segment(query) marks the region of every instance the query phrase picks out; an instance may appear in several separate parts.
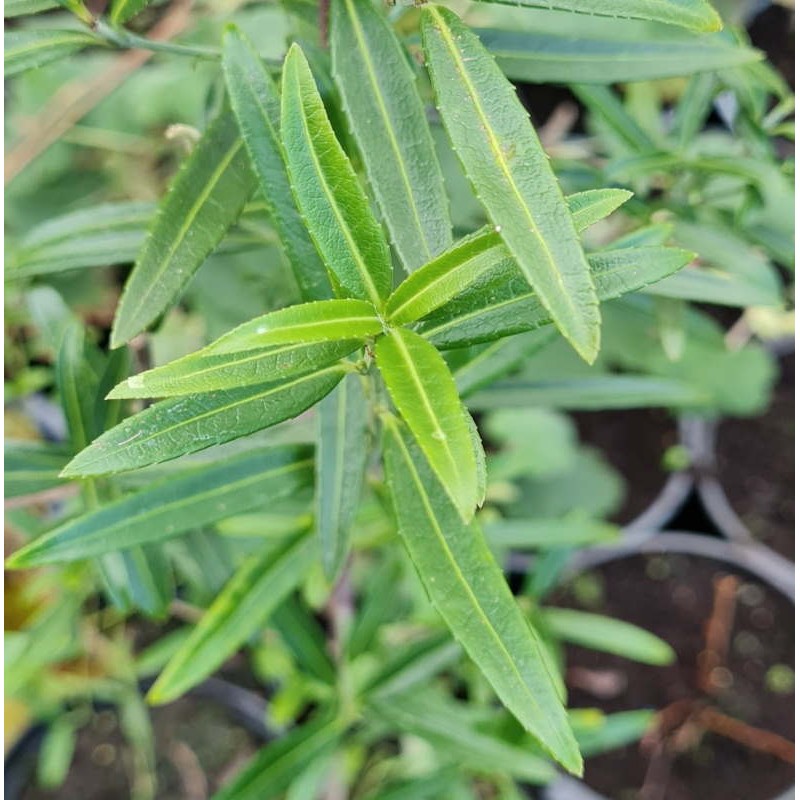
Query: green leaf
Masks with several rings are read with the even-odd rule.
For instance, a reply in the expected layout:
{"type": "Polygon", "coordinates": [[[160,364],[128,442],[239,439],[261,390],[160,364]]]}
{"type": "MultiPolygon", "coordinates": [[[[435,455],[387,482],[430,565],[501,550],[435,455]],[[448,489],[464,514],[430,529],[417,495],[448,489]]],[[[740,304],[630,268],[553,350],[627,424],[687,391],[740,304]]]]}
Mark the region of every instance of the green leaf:
{"type": "Polygon", "coordinates": [[[723,69],[758,60],[762,54],[750,48],[733,45],[723,39],[708,36],[656,37],[631,41],[605,38],[602,34],[595,36],[576,35],[572,31],[561,34],[519,30],[479,29],[476,33],[510,80],[536,83],[594,83],[607,84],[630,81],[633,75],[637,80],[653,80],[723,69]]]}
{"type": "Polygon", "coordinates": [[[712,5],[704,0],[513,0],[487,0],[491,2],[501,2],[519,7],[547,9],[555,9],[582,14],[661,22],[700,31],[715,31],[721,29],[722,23],[712,5]]]}
{"type": "Polygon", "coordinates": [[[467,405],[476,411],[500,408],[527,408],[538,406],[568,410],[595,410],[664,407],[702,406],[708,404],[711,398],[697,387],[682,381],[648,376],[607,374],[598,376],[535,381],[524,379],[500,381],[472,396],[467,405]]]}
{"type": "Polygon", "coordinates": [[[589,757],[639,741],[651,726],[656,716],[655,712],[648,710],[626,711],[606,715],[596,709],[576,709],[570,711],[570,723],[584,757],[589,757]]]}
{"type": "Polygon", "coordinates": [[[16,441],[6,439],[4,447],[4,490],[6,498],[18,497],[48,490],[63,484],[59,474],[69,459],[70,453],[64,447],[29,441],[16,441]]]}
{"type": "Polygon", "coordinates": [[[381,717],[393,726],[427,740],[439,749],[456,756],[461,763],[471,771],[501,774],[536,784],[549,783],[555,776],[555,770],[550,762],[522,746],[517,746],[476,729],[460,703],[444,702],[436,696],[408,692],[404,695],[395,696],[388,702],[371,701],[370,706],[381,717]]]}
{"type": "Polygon", "coordinates": [[[619,528],[614,525],[585,517],[580,512],[560,518],[550,519],[533,518],[529,519],[502,519],[483,523],[487,540],[492,547],[524,550],[533,549],[554,549],[584,546],[615,541],[619,538],[619,528]]]}
{"type": "Polygon", "coordinates": [[[136,546],[124,551],[113,551],[100,556],[96,563],[101,567],[101,578],[112,602],[124,615],[139,611],[149,616],[161,618],[165,617],[170,603],[175,595],[175,585],[170,563],[162,549],[156,546],[136,546]]]}
{"type": "Polygon", "coordinates": [[[337,365],[317,372],[288,381],[162,401],[127,419],[101,436],[74,458],[61,474],[67,476],[97,475],[129,470],[163,462],[244,436],[300,414],[332,390],[350,368],[337,365]]]}
{"type": "Polygon", "coordinates": [[[541,641],[520,611],[499,567],[493,558],[476,523],[465,526],[426,461],[393,419],[386,417],[384,431],[384,462],[401,535],[432,601],[450,628],[491,684],[502,701],[526,729],[536,737],[547,751],[571,772],[581,773],[582,765],[577,746],[569,729],[565,712],[559,701],[556,678],[549,672],[541,641]]]}
{"type": "Polygon", "coordinates": [[[45,11],[58,7],[58,3],[53,0],[4,0],[4,17],[5,19],[36,14],[45,11]]]}
{"type": "Polygon", "coordinates": [[[548,608],[541,612],[542,622],[555,636],[567,642],[600,651],[610,653],[643,663],[655,665],[666,665],[674,662],[676,657],[672,648],[660,638],[649,632],[629,623],[612,618],[570,609],[548,608]]]}
{"type": "Polygon", "coordinates": [[[316,470],[316,522],[325,573],[329,580],[334,580],[348,551],[349,530],[359,504],[369,450],[369,435],[367,426],[369,418],[369,406],[360,375],[350,374],[319,404],[316,470]]]}
{"type": "Polygon", "coordinates": [[[46,30],[37,28],[7,31],[4,34],[4,69],[6,78],[10,77],[31,69],[36,68],[78,52],[89,46],[103,46],[104,42],[90,33],[78,30],[46,30]]]}
{"type": "Polygon", "coordinates": [[[442,119],[461,162],[492,222],[530,284],[552,316],[557,327],[586,361],[593,361],[599,348],[600,322],[597,299],[585,255],[556,178],[531,123],[514,90],[475,35],[450,11],[427,5],[422,16],[423,44],[442,119]]]}
{"type": "Polygon", "coordinates": [[[333,75],[342,97],[342,102],[363,160],[367,175],[400,260],[408,272],[429,261],[451,243],[451,229],[443,177],[435,154],[433,141],[408,60],[384,15],[368,0],[334,0],[331,7],[331,43],[333,75]]]}
{"type": "MultiPolygon", "coordinates": [[[[488,341],[538,328],[550,322],[550,317],[519,272],[513,259],[507,258],[497,265],[490,278],[467,290],[425,320],[419,330],[424,337],[439,348],[459,347],[488,341]]],[[[693,258],[693,254],[676,248],[650,247],[638,248],[626,247],[618,250],[610,250],[589,254],[589,261],[598,296],[604,301],[639,289],[677,271],[693,258]]]]}
{"type": "Polygon", "coordinates": [[[183,164],[160,204],[136,264],[127,281],[112,329],[111,346],[117,347],[135,336],[168,309],[197,270],[235,222],[254,190],[256,182],[233,114],[225,107],[212,122],[183,164]]]}
{"type": "Polygon", "coordinates": [[[264,625],[272,612],[305,577],[317,558],[316,544],[313,537],[306,532],[275,547],[271,546],[247,559],[221,591],[188,638],[168,664],[148,693],[147,700],[154,704],[169,703],[208,676],[250,637],[264,625]]]}
{"type": "Polygon", "coordinates": [[[109,394],[109,398],[140,398],[181,396],[189,394],[231,389],[269,382],[281,381],[322,369],[347,356],[361,345],[361,341],[352,339],[342,341],[294,344],[246,350],[239,352],[205,355],[203,351],[182,358],[163,366],[132,377],[120,384],[109,394]]]}
{"type": "Polygon", "coordinates": [[[370,210],[369,202],[347,157],[335,136],[309,67],[301,49],[294,43],[288,53],[283,68],[281,131],[289,173],[296,199],[309,231],[325,263],[343,289],[353,297],[368,300],[377,308],[381,307],[391,288],[392,275],[389,251],[380,226],[370,210]]]}
{"type": "Polygon", "coordinates": [[[203,350],[204,354],[228,353],[269,346],[357,339],[363,340],[382,332],[383,326],[372,305],[362,300],[339,299],[306,303],[285,308],[251,320],[229,332],[203,350]]]}
{"type": "Polygon", "coordinates": [[[694,302],[745,308],[752,306],[783,306],[783,301],[779,293],[754,284],[741,276],[714,269],[690,266],[647,287],[644,291],[648,294],[660,297],[690,300],[694,302]]]}
{"type": "Polygon", "coordinates": [[[477,467],[470,429],[452,377],[446,364],[437,350],[418,335],[406,329],[393,329],[375,343],[376,362],[394,403],[465,522],[472,519],[479,494],[477,467]]]}
{"type": "Polygon", "coordinates": [[[58,788],[66,778],[70,768],[75,750],[76,738],[75,721],[65,714],[57,717],[47,728],[41,744],[37,762],[37,780],[40,787],[51,790],[58,788]]]}
{"type": "Polygon", "coordinates": [[[84,329],[77,320],[72,320],[64,331],[56,367],[56,379],[61,403],[66,419],[73,453],[87,446],[94,436],[93,426],[97,383],[97,377],[87,358],[84,329]]]}
{"type": "Polygon", "coordinates": [[[572,221],[576,231],[580,233],[612,213],[632,197],[633,193],[625,189],[611,188],[596,189],[579,192],[566,196],[565,200],[572,217],[572,221]]]}
{"type": "Polygon", "coordinates": [[[231,105],[237,119],[243,140],[260,183],[261,192],[305,300],[322,300],[333,296],[326,270],[302,220],[294,200],[280,142],[280,100],[277,87],[247,38],[234,26],[229,26],[223,37],[223,54],[222,65],[231,105]]]}
{"type": "Polygon", "coordinates": [[[311,611],[307,610],[295,599],[288,597],[275,611],[270,621],[271,625],[277,630],[291,652],[297,663],[306,673],[325,683],[333,685],[336,680],[336,674],[329,654],[326,648],[327,644],[323,630],[311,611]]]}
{"type": "Polygon", "coordinates": [[[123,24],[134,17],[146,8],[153,0],[112,0],[109,16],[109,20],[112,25],[118,26],[123,24]]]}
{"type": "Polygon", "coordinates": [[[280,797],[308,764],[333,751],[342,731],[342,724],[331,712],[324,712],[264,747],[234,780],[214,795],[212,800],[269,800],[280,797]]]}
{"type": "Polygon", "coordinates": [[[15,568],[83,559],[152,542],[175,537],[189,530],[212,524],[218,520],[256,507],[310,485],[313,466],[312,454],[309,448],[287,446],[250,452],[194,469],[182,475],[159,482],[66,523],[31,542],[13,555],[8,565],[15,568]]]}
{"type": "Polygon", "coordinates": [[[570,89],[587,109],[601,120],[619,141],[622,145],[636,153],[650,154],[656,149],[656,145],[648,133],[643,130],[632,116],[627,111],[620,100],[608,86],[583,84],[571,84],[570,89]]]}

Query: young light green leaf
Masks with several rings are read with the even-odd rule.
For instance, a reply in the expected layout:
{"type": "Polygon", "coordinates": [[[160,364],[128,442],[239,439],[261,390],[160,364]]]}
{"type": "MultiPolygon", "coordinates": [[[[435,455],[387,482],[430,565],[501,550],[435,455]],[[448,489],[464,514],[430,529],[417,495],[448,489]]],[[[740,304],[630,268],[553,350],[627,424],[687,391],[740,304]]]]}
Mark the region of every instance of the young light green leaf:
{"type": "Polygon", "coordinates": [[[463,407],[448,367],[437,350],[418,335],[408,329],[393,329],[375,343],[376,362],[394,403],[465,522],[470,520],[474,514],[479,492],[476,461],[470,429],[465,419],[463,407]]]}
{"type": "Polygon", "coordinates": [[[718,14],[707,0],[513,0],[487,0],[491,2],[500,2],[523,7],[560,10],[583,14],[660,22],[700,31],[717,31],[723,26],[718,14]]]}
{"type": "Polygon", "coordinates": [[[277,87],[248,40],[235,26],[229,26],[223,37],[223,54],[222,65],[231,105],[238,121],[241,134],[260,183],[261,191],[305,301],[331,298],[332,292],[327,272],[300,216],[292,192],[283,155],[279,132],[280,122],[280,100],[277,87]]]}
{"type": "Polygon", "coordinates": [[[570,410],[596,410],[659,407],[701,407],[710,403],[711,397],[695,386],[683,381],[657,377],[630,375],[603,374],[596,376],[534,381],[524,379],[500,381],[472,396],[468,402],[469,408],[476,410],[492,410],[498,408],[529,408],[537,406],[570,410]]]}
{"type": "Polygon", "coordinates": [[[75,722],[67,713],[56,717],[48,726],[38,754],[36,780],[42,788],[52,790],[57,789],[67,777],[73,758],[77,738],[76,733],[75,722]]]}
{"type": "Polygon", "coordinates": [[[109,14],[109,20],[112,25],[118,26],[123,24],[134,17],[146,8],[153,0],[113,0],[109,14]]]}
{"type": "MultiPolygon", "coordinates": [[[[393,323],[400,324],[412,322],[431,313],[496,268],[498,261],[508,256],[508,252],[499,235],[487,227],[464,238],[406,279],[392,294],[387,302],[386,312],[393,323]]],[[[566,199],[576,230],[580,232],[611,213],[633,195],[630,191],[618,189],[600,189],[571,194],[566,199]]]]}
{"type": "Polygon", "coordinates": [[[332,581],[338,572],[348,551],[349,529],[360,500],[369,449],[369,436],[368,431],[369,407],[360,375],[350,374],[319,404],[316,468],[316,519],[323,564],[327,578],[332,581]]]}
{"type": "Polygon", "coordinates": [[[519,609],[499,567],[493,558],[476,523],[465,525],[426,460],[393,418],[385,418],[383,447],[385,467],[401,535],[432,601],[450,628],[491,684],[502,701],[526,729],[536,737],[548,752],[571,772],[581,773],[582,762],[559,698],[556,679],[549,671],[542,643],[519,609]]]}
{"type": "Polygon", "coordinates": [[[111,346],[118,347],[136,335],[170,307],[186,284],[236,221],[255,188],[256,182],[234,116],[224,107],[205,132],[174,178],[167,194],[162,200],[136,264],[127,281],[112,329],[111,346]]]}
{"type": "Polygon", "coordinates": [[[163,462],[247,435],[300,414],[332,390],[350,368],[343,365],[336,365],[289,381],[162,401],[127,419],[97,439],[70,462],[62,473],[66,476],[100,475],[134,469],[163,462]]]}
{"type": "Polygon", "coordinates": [[[9,567],[17,568],[83,559],[177,536],[191,529],[214,523],[218,520],[262,505],[270,500],[279,498],[310,484],[313,467],[312,452],[296,445],[249,452],[194,469],[177,477],[159,482],[66,523],[35,540],[16,552],[8,562],[9,567]]]}
{"type": "Polygon", "coordinates": [[[31,69],[39,67],[78,52],[89,46],[103,46],[104,42],[88,32],[79,30],[47,30],[36,28],[7,31],[4,34],[4,71],[7,78],[31,69]]]}
{"type": "Polygon", "coordinates": [[[391,265],[389,251],[379,224],[372,214],[369,204],[351,164],[335,136],[309,66],[300,47],[294,43],[287,54],[283,71],[281,118],[281,132],[289,174],[300,211],[325,263],[343,289],[353,297],[368,300],[378,309],[391,289],[391,265]]]}
{"type": "Polygon", "coordinates": [[[617,655],[643,663],[655,665],[666,665],[674,662],[676,657],[672,648],[664,641],[650,632],[629,623],[612,618],[570,609],[556,608],[548,608],[541,612],[542,622],[556,637],[570,643],[617,655]]]}
{"type": "Polygon", "coordinates": [[[650,710],[624,711],[606,715],[597,709],[576,709],[570,711],[570,723],[584,757],[589,757],[639,741],[653,723],[656,713],[650,710]]]}
{"type": "Polygon", "coordinates": [[[443,177],[435,154],[433,141],[408,60],[385,17],[369,0],[334,0],[331,7],[331,45],[333,74],[371,185],[400,260],[408,272],[429,261],[451,243],[451,229],[443,177]]]}
{"type": "Polygon", "coordinates": [[[369,705],[380,717],[402,730],[423,738],[456,757],[472,771],[498,773],[536,784],[549,783],[555,776],[555,771],[551,763],[523,746],[517,746],[475,728],[461,704],[443,701],[439,697],[409,692],[385,702],[374,700],[369,705]]]}
{"type": "Polygon", "coordinates": [[[172,397],[242,387],[270,382],[282,381],[327,367],[356,350],[362,344],[358,339],[340,341],[293,344],[208,355],[203,351],[182,358],[163,366],[132,377],[120,384],[108,395],[108,399],[123,398],[172,397]]]}
{"type": "MultiPolygon", "coordinates": [[[[443,349],[481,343],[540,327],[550,322],[550,317],[519,272],[513,259],[507,258],[479,285],[468,289],[425,319],[419,331],[428,341],[443,349]]],[[[617,249],[589,254],[591,272],[600,300],[608,300],[639,289],[677,271],[691,260],[694,254],[680,249],[659,247],[629,248],[617,249]]]]}
{"type": "Polygon", "coordinates": [[[428,5],[423,11],[422,23],[423,41],[427,62],[445,127],[468,177],[498,232],[530,284],[560,330],[584,359],[591,362],[596,357],[600,339],[600,319],[598,302],[586,258],[559,185],[528,116],[512,87],[475,35],[451,11],[428,5]]]}
{"type": "Polygon", "coordinates": [[[185,642],[168,664],[148,693],[147,700],[154,704],[163,704],[175,699],[208,676],[250,637],[264,625],[272,612],[304,578],[317,557],[316,543],[313,537],[306,532],[275,547],[269,546],[262,552],[251,556],[237,571],[211,605],[185,642]]]}
{"type": "Polygon", "coordinates": [[[206,354],[230,353],[276,345],[323,342],[339,340],[365,339],[376,335],[382,331],[383,325],[371,304],[362,300],[346,299],[337,299],[306,303],[288,307],[249,321],[227,333],[202,351],[206,354]]]}
{"type": "Polygon", "coordinates": [[[652,80],[722,69],[758,60],[761,56],[758,51],[714,37],[685,35],[681,37],[623,40],[575,35],[571,32],[560,33],[519,30],[480,29],[476,31],[503,71],[510,80],[537,83],[592,83],[609,84],[629,81],[633,75],[638,80],[652,80]]]}
{"type": "Polygon", "coordinates": [[[525,550],[532,549],[558,549],[608,543],[619,538],[619,528],[614,525],[585,517],[581,513],[554,519],[503,519],[486,522],[484,528],[487,540],[493,547],[525,550]]]}
{"type": "Polygon", "coordinates": [[[270,800],[281,797],[303,768],[333,750],[342,732],[343,725],[332,712],[324,712],[264,747],[235,779],[214,795],[212,800],[270,800]]]}

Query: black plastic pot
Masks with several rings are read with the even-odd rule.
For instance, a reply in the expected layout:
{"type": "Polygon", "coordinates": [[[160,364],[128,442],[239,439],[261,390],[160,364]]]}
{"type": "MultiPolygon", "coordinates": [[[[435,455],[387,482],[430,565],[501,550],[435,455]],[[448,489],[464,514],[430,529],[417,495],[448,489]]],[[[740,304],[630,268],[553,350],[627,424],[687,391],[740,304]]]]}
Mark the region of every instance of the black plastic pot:
{"type": "MultiPolygon", "coordinates": [[[[794,577],[792,565],[769,549],[751,541],[733,541],[695,533],[663,531],[647,533],[630,533],[623,541],[612,547],[586,549],[575,554],[564,573],[563,579],[567,580],[575,575],[607,563],[637,555],[652,554],[668,554],[692,556],[725,563],[736,569],[753,575],[794,603],[794,577]]],[[[604,800],[603,796],[580,781],[565,776],[543,789],[544,800],[604,800]]],[[[774,800],[789,800],[794,797],[794,788],[790,787],[776,796],[774,800]]],[[[513,568],[524,568],[523,560],[518,558],[513,568]]]]}
{"type": "MultiPolygon", "coordinates": [[[[226,710],[228,714],[257,740],[268,742],[281,732],[268,728],[266,724],[266,700],[254,692],[219,678],[210,678],[188,692],[189,696],[206,700],[226,710]]],[[[18,800],[29,784],[35,771],[39,752],[46,730],[44,725],[36,724],[23,735],[6,756],[4,767],[5,800],[18,800]]],[[[145,679],[138,684],[143,695],[153,683],[155,679],[145,679]]],[[[114,708],[110,704],[92,704],[96,712],[114,708]]]]}

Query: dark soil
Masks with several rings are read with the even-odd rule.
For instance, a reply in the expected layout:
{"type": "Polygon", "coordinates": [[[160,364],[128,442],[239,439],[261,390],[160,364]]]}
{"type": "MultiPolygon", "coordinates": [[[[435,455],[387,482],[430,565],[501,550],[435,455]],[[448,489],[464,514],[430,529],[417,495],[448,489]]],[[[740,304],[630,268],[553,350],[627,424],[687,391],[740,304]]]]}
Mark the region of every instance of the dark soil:
{"type": "Polygon", "coordinates": [[[577,425],[581,441],[600,450],[613,467],[620,472],[626,483],[626,489],[623,504],[611,520],[626,525],[647,509],[659,494],[669,476],[662,464],[663,455],[667,449],[677,443],[678,437],[675,420],[665,411],[660,409],[632,410],[576,413],[571,416],[577,425]]]}
{"type": "MultiPolygon", "coordinates": [[[[567,648],[567,664],[575,677],[575,667],[589,670],[608,686],[609,675],[619,688],[613,696],[588,690],[586,678],[576,681],[568,671],[569,707],[597,707],[607,712],[647,708],[660,710],[685,697],[703,697],[696,687],[697,658],[704,646],[704,627],[711,612],[714,579],[735,572],[728,565],[692,556],[654,555],[629,557],[604,565],[559,591],[551,600],[564,607],[580,607],[574,597],[588,594],[576,590],[579,581],[593,582],[596,590],[587,595],[601,598],[591,610],[637,624],[668,641],[678,654],[676,663],[666,667],[653,667],[577,647],[567,648]]],[[[794,668],[794,606],[783,596],[743,573],[738,592],[725,687],[720,690],[713,707],[747,724],[793,739],[793,694],[767,688],[767,670],[778,665],[794,668]]],[[[767,800],[793,784],[793,767],[775,757],[759,753],[714,734],[706,733],[698,742],[676,757],[663,780],[649,783],[650,797],[673,800],[767,800]]],[[[585,781],[595,790],[614,800],[638,800],[650,762],[638,743],[588,760],[585,781]]]]}
{"type": "Polygon", "coordinates": [[[794,479],[794,357],[792,353],[780,359],[781,375],[768,411],[760,417],[753,419],[725,419],[719,427],[716,451],[720,481],[731,505],[754,536],[786,557],[793,560],[795,554],[794,479]]]}
{"type": "MultiPolygon", "coordinates": [[[[161,800],[192,800],[210,796],[235,774],[260,745],[249,732],[234,722],[223,708],[201,699],[186,697],[166,706],[151,711],[155,740],[157,790],[155,796],[161,800]]],[[[22,800],[124,800],[132,795],[131,778],[136,774],[132,752],[120,729],[119,718],[114,710],[104,710],[93,714],[91,720],[79,733],[74,758],[66,781],[59,789],[50,791],[31,786],[20,796],[22,800]]]]}

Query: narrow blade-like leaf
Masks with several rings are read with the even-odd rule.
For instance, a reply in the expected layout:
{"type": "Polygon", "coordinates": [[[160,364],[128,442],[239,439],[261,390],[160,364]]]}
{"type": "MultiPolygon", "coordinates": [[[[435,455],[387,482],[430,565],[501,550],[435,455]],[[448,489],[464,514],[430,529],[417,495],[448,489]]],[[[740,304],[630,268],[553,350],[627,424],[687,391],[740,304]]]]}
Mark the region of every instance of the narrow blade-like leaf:
{"type": "Polygon", "coordinates": [[[517,746],[475,728],[461,704],[452,702],[443,702],[439,697],[409,692],[382,702],[374,700],[369,704],[379,716],[402,730],[425,739],[446,752],[455,756],[469,769],[481,772],[498,773],[536,784],[549,783],[556,775],[552,764],[540,755],[523,746],[517,746]]]}
{"type": "Polygon", "coordinates": [[[231,105],[237,119],[245,145],[260,183],[261,192],[305,300],[319,300],[331,297],[332,292],[327,272],[301,218],[293,196],[281,147],[280,134],[280,100],[277,87],[248,40],[236,27],[230,26],[223,36],[223,69],[231,105]]]}
{"type": "Polygon", "coordinates": [[[113,0],[109,14],[109,21],[114,25],[121,25],[131,19],[146,8],[153,0],[113,0]]]}
{"type": "Polygon", "coordinates": [[[70,521],[38,538],[14,554],[7,564],[12,567],[27,567],[40,564],[64,562],[87,558],[177,536],[189,530],[211,524],[220,519],[255,508],[310,484],[313,467],[312,452],[307,448],[287,446],[247,453],[195,469],[183,475],[160,482],[70,521]]]}
{"type": "MultiPolygon", "coordinates": [[[[550,323],[549,315],[521,276],[513,259],[507,258],[481,285],[468,289],[428,317],[421,326],[420,333],[439,348],[459,347],[493,340],[506,336],[537,328],[550,323]]],[[[694,254],[675,248],[655,247],[627,248],[591,253],[588,260],[600,300],[608,300],[639,289],[674,273],[692,260],[694,254]]]]}
{"type": "Polygon", "coordinates": [[[529,519],[501,519],[487,522],[484,527],[487,539],[493,547],[526,550],[535,549],[558,549],[585,546],[595,544],[606,544],[619,538],[619,528],[614,525],[585,517],[578,513],[554,519],[533,518],[529,519]]]}
{"type": "Polygon", "coordinates": [[[290,381],[162,401],[126,420],[101,436],[72,460],[62,474],[70,476],[98,475],[134,469],[163,462],[244,436],[300,414],[331,391],[350,368],[337,365],[290,381]]]}
{"type": "Polygon", "coordinates": [[[109,394],[108,398],[135,398],[172,397],[221,390],[226,390],[270,382],[282,381],[326,367],[350,354],[360,346],[361,342],[352,340],[294,344],[247,350],[239,352],[206,355],[204,351],[184,357],[166,365],[132,377],[120,384],[109,394]]]}
{"type": "Polygon", "coordinates": [[[519,609],[499,567],[493,558],[476,523],[464,524],[425,459],[393,419],[386,419],[384,431],[384,462],[401,535],[432,601],[456,637],[487,678],[505,705],[554,758],[575,774],[582,771],[582,761],[559,699],[556,679],[550,672],[542,643],[519,609]]]}
{"type": "Polygon", "coordinates": [[[316,470],[316,519],[324,569],[329,580],[334,580],[347,552],[350,526],[359,503],[369,449],[368,423],[369,419],[369,407],[360,375],[350,374],[319,404],[316,470]]]}
{"type": "Polygon", "coordinates": [[[58,7],[58,3],[54,0],[4,0],[3,5],[4,18],[8,19],[16,17],[32,15],[58,7]]]}
{"type": "Polygon", "coordinates": [[[388,247],[379,224],[372,214],[369,204],[351,164],[335,136],[308,64],[300,48],[295,44],[290,49],[284,64],[282,90],[281,133],[295,196],[308,228],[327,266],[343,289],[353,297],[368,300],[378,309],[391,289],[391,265],[388,247]]]}
{"type": "Polygon", "coordinates": [[[477,466],[471,434],[455,384],[446,363],[436,349],[415,333],[405,329],[394,329],[376,341],[375,354],[377,364],[394,403],[453,501],[463,520],[468,521],[474,514],[479,492],[477,466]]]}
{"type": "Polygon", "coordinates": [[[39,67],[78,52],[91,45],[104,45],[103,41],[87,32],[79,30],[58,30],[24,29],[4,32],[4,71],[7,78],[33,68],[39,67]]]}
{"type": "Polygon", "coordinates": [[[676,656],[672,648],[661,639],[648,631],[624,621],[600,615],[569,609],[549,608],[542,611],[543,624],[557,637],[567,642],[592,649],[610,653],[639,662],[654,665],[666,665],[674,662],[676,656]]]}
{"type": "Polygon", "coordinates": [[[409,272],[429,261],[451,243],[451,229],[443,177],[435,154],[433,141],[408,60],[384,15],[368,0],[334,0],[331,9],[331,44],[333,73],[373,191],[401,262],[409,272]]]}
{"type": "Polygon", "coordinates": [[[6,440],[4,448],[4,489],[6,498],[18,497],[43,491],[57,487],[64,482],[58,475],[69,459],[69,451],[63,447],[38,442],[6,440]]]}
{"type": "Polygon", "coordinates": [[[584,253],[561,190],[529,118],[512,87],[478,39],[452,12],[429,5],[423,12],[423,40],[427,62],[445,126],[466,173],[496,229],[560,331],[586,360],[593,361],[600,346],[600,318],[597,298],[584,253]]]}
{"type": "Polygon", "coordinates": [[[225,107],[207,129],[175,177],[167,194],[161,202],[137,262],[127,281],[114,322],[111,345],[117,347],[135,336],[170,307],[186,284],[236,221],[255,188],[256,182],[233,114],[225,107]]]}
{"type": "Polygon", "coordinates": [[[237,352],[249,349],[288,344],[323,342],[347,339],[365,339],[381,332],[384,327],[370,303],[361,300],[339,299],[306,303],[282,309],[246,322],[223,336],[202,351],[206,354],[237,352]]]}
{"type": "Polygon", "coordinates": [[[168,703],[208,676],[266,622],[272,612],[303,579],[317,557],[316,543],[312,535],[304,533],[276,547],[267,547],[264,552],[251,556],[237,571],[211,605],[186,641],[170,661],[148,693],[148,700],[155,704],[168,703]]]}
{"type": "Polygon", "coordinates": [[[512,0],[488,0],[488,2],[500,2],[516,6],[546,9],[556,9],[583,14],[661,22],[700,31],[716,31],[723,26],[718,14],[707,0],[512,0]]]}
{"type": "Polygon", "coordinates": [[[301,771],[314,761],[333,750],[341,734],[343,726],[332,712],[324,712],[269,744],[259,752],[237,777],[213,796],[212,800],[271,800],[282,796],[301,771]]]}

